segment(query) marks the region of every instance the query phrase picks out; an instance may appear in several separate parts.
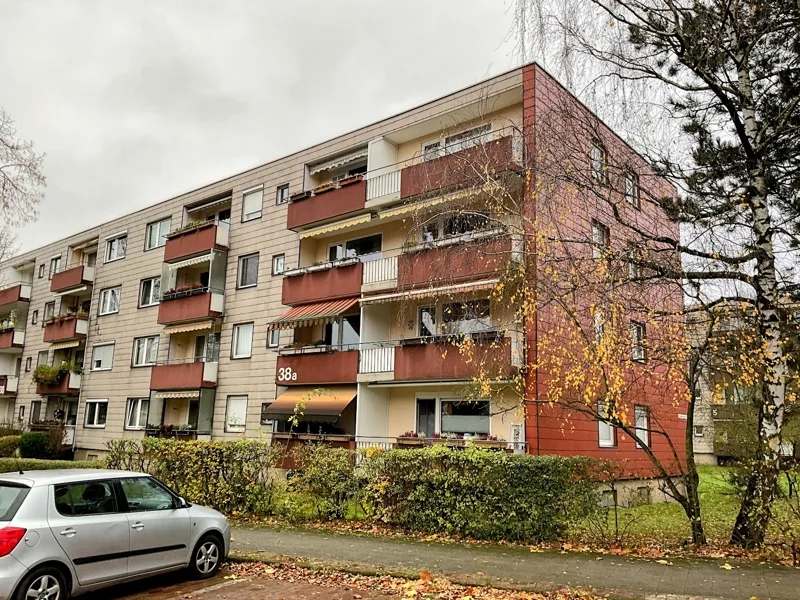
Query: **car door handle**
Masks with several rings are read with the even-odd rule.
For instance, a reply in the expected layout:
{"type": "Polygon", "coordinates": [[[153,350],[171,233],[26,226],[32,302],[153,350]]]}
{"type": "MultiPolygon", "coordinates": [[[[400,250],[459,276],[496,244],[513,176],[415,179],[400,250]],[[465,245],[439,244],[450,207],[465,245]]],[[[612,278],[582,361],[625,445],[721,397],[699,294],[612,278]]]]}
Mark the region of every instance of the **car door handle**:
{"type": "Polygon", "coordinates": [[[140,522],[138,522],[131,525],[131,529],[137,530],[141,530],[144,528],[144,524],[140,522]]]}
{"type": "Polygon", "coordinates": [[[75,529],[72,528],[68,528],[60,532],[60,535],[68,537],[72,537],[73,536],[77,533],[75,529]]]}

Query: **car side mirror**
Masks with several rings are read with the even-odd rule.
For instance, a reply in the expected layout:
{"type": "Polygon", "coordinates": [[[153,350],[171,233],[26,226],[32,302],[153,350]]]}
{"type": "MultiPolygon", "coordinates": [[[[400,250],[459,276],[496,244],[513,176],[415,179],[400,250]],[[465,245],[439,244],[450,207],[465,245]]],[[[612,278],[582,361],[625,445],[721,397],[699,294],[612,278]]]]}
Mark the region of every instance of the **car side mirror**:
{"type": "Polygon", "coordinates": [[[188,508],[189,506],[188,502],[182,497],[178,497],[177,501],[178,507],[179,508],[188,508]]]}

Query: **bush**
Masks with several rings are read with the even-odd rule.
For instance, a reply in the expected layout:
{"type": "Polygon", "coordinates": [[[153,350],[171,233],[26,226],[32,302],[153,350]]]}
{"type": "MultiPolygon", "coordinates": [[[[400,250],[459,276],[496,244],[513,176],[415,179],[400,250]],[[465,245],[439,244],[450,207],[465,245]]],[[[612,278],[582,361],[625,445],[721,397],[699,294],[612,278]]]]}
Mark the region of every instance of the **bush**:
{"type": "Polygon", "coordinates": [[[53,458],[49,437],[46,432],[27,432],[20,435],[19,446],[20,456],[24,458],[41,459],[53,458]]]}
{"type": "MultiPolygon", "coordinates": [[[[289,490],[305,496],[313,502],[314,509],[320,518],[344,518],[361,490],[362,486],[354,469],[355,457],[354,452],[341,448],[333,448],[323,444],[312,444],[302,447],[298,463],[303,465],[302,470],[296,472],[289,482],[289,490]]],[[[290,505],[290,511],[294,508],[290,505]]]]}
{"type": "Polygon", "coordinates": [[[0,437],[13,436],[19,436],[23,431],[12,424],[6,423],[0,423],[0,437]]]}
{"type": "Polygon", "coordinates": [[[19,445],[20,437],[21,436],[15,435],[6,436],[0,437],[0,458],[7,457],[13,457],[19,445]]]}
{"type": "Polygon", "coordinates": [[[24,472],[31,471],[55,469],[103,468],[103,461],[63,461],[49,460],[27,459],[0,458],[0,473],[7,473],[18,472],[21,468],[24,472]]]}
{"type": "Polygon", "coordinates": [[[33,373],[32,378],[34,383],[47,386],[54,386],[58,385],[65,374],[68,373],[69,369],[64,367],[56,367],[42,364],[36,367],[33,373]]]}
{"type": "Polygon", "coordinates": [[[377,519],[415,531],[465,536],[477,539],[529,541],[553,540],[563,535],[571,525],[580,521],[598,509],[599,499],[596,483],[589,478],[595,462],[588,459],[550,456],[542,457],[509,454],[473,448],[453,450],[441,445],[428,448],[374,453],[361,463],[368,482],[366,489],[366,503],[377,519]]]}

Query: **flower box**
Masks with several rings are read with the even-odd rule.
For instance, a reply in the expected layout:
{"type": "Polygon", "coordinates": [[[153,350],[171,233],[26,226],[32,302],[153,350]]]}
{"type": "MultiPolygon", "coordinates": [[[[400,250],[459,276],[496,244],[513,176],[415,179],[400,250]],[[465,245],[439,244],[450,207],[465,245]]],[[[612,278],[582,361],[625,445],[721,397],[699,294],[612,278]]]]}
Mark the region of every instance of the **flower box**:
{"type": "Polygon", "coordinates": [[[354,175],[341,180],[338,182],[340,187],[344,187],[358,182],[364,179],[363,175],[359,174],[358,175],[354,175]]]}
{"type": "Polygon", "coordinates": [[[298,192],[290,196],[290,202],[294,202],[303,200],[312,196],[311,191],[301,191],[303,192],[298,192]]]}

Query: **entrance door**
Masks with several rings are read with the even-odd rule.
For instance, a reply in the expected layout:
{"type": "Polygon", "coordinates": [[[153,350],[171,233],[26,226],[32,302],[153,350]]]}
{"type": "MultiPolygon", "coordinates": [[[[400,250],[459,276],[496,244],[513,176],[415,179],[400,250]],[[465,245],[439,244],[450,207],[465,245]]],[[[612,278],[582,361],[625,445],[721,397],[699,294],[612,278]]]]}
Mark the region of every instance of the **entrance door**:
{"type": "Polygon", "coordinates": [[[416,431],[421,434],[430,435],[436,432],[436,399],[417,399],[417,416],[416,431]]]}

